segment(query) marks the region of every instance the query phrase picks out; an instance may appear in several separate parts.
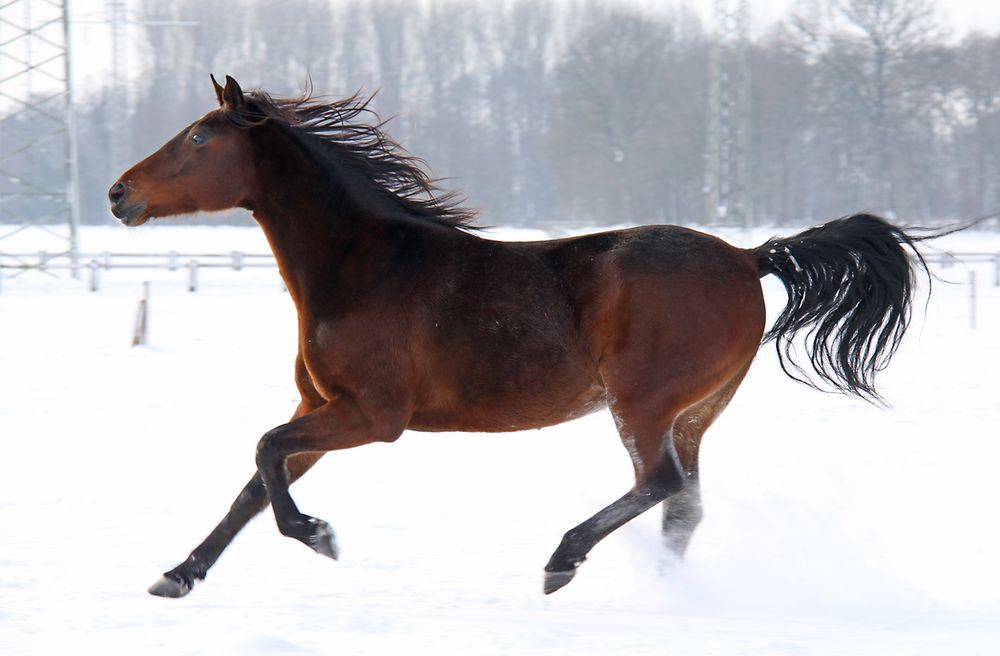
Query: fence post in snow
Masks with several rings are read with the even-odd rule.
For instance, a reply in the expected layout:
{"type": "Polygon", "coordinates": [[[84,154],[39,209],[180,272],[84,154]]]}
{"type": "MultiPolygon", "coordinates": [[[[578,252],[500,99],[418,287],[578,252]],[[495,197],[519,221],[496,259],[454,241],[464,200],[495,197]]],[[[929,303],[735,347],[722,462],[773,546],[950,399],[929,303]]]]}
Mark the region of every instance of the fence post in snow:
{"type": "Polygon", "coordinates": [[[231,255],[232,255],[233,268],[235,271],[239,271],[243,269],[244,254],[238,251],[233,251],[231,255]]]}
{"type": "Polygon", "coordinates": [[[175,271],[178,267],[178,253],[175,251],[168,251],[168,271],[175,271]]]}
{"type": "Polygon", "coordinates": [[[970,328],[975,330],[976,326],[976,270],[969,271],[970,303],[970,328]]]}
{"type": "Polygon", "coordinates": [[[994,286],[1000,287],[1000,253],[997,253],[994,258],[994,286]]]}
{"type": "Polygon", "coordinates": [[[189,276],[189,292],[196,292],[198,287],[198,268],[199,266],[197,260],[192,260],[188,262],[189,276]]]}
{"type": "Polygon", "coordinates": [[[96,292],[99,290],[99,265],[97,260],[91,260],[89,264],[90,280],[90,292],[96,292]]]}
{"type": "Polygon", "coordinates": [[[150,282],[146,280],[143,284],[144,290],[144,296],[139,302],[134,333],[133,337],[132,346],[146,345],[148,341],[148,318],[150,290],[150,282]]]}

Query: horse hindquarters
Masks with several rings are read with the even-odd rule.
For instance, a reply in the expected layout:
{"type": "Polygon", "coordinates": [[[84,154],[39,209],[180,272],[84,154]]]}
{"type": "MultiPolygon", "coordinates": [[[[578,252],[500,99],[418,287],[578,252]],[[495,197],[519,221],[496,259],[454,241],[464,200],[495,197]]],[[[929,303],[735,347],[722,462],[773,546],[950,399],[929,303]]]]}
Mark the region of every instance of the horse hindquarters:
{"type": "Polygon", "coordinates": [[[661,266],[644,251],[635,261],[619,253],[614,272],[605,284],[615,296],[603,314],[605,341],[598,361],[610,408],[635,470],[635,486],[627,494],[567,533],[546,567],[546,593],[566,585],[593,546],[616,529],[663,500],[678,501],[665,515],[665,535],[679,553],[685,548],[701,514],[697,485],[697,455],[702,433],[726,405],[745,374],[757,350],[764,327],[764,305],[755,263],[746,253],[709,238],[695,243],[680,257],[675,250],[665,253],[661,266]]]}

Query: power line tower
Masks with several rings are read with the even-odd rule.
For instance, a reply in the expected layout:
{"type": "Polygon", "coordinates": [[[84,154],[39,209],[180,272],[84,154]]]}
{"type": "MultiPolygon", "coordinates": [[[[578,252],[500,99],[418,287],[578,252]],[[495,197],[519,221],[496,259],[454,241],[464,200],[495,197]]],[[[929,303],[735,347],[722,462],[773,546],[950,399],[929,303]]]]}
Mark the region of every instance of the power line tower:
{"type": "MultiPolygon", "coordinates": [[[[78,268],[79,180],[69,52],[69,24],[65,0],[2,0],[0,19],[0,252],[5,251],[4,242],[11,243],[14,236],[30,230],[42,238],[33,245],[43,244],[46,257],[69,257],[75,274],[78,268]]],[[[45,263],[39,258],[22,264],[43,267],[45,263]]]]}
{"type": "Polygon", "coordinates": [[[750,124],[750,74],[748,57],[749,41],[749,17],[748,0],[713,0],[713,30],[709,56],[709,82],[705,182],[705,220],[708,225],[719,226],[749,227],[753,226],[749,169],[750,124]]]}
{"type": "MultiPolygon", "coordinates": [[[[115,73],[108,87],[110,98],[107,111],[109,124],[120,129],[128,124],[130,103],[129,90],[130,84],[126,73],[128,69],[126,56],[127,34],[129,19],[125,0],[106,0],[106,14],[111,30],[111,45],[112,69],[115,73]]],[[[115,176],[125,170],[129,152],[130,134],[128,130],[122,130],[121,136],[109,140],[108,164],[109,168],[107,178],[112,181],[115,176]]]]}

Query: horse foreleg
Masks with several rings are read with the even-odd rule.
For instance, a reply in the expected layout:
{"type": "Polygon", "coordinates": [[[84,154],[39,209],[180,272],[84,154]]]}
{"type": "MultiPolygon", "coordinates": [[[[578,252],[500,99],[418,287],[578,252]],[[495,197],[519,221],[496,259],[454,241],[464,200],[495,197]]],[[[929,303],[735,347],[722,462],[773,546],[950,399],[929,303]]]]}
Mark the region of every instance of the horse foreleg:
{"type": "Polygon", "coordinates": [[[350,448],[379,441],[393,441],[401,434],[406,421],[388,421],[387,405],[382,405],[380,412],[366,415],[359,405],[348,399],[337,399],[302,417],[270,431],[261,438],[257,450],[258,472],[268,494],[279,531],[284,535],[299,540],[320,554],[336,559],[338,552],[333,531],[328,523],[300,512],[288,491],[289,479],[284,465],[287,459],[297,454],[321,452],[350,448]]]}
{"type": "MultiPolygon", "coordinates": [[[[255,474],[246,485],[232,505],[229,511],[208,537],[191,552],[187,559],[171,570],[165,573],[147,590],[151,594],[163,597],[177,598],[188,594],[197,581],[203,580],[208,572],[241,529],[268,505],[268,499],[259,474],[255,474]]],[[[302,475],[321,457],[323,453],[306,453],[288,459],[287,464],[289,480],[294,481],[302,475]]]]}

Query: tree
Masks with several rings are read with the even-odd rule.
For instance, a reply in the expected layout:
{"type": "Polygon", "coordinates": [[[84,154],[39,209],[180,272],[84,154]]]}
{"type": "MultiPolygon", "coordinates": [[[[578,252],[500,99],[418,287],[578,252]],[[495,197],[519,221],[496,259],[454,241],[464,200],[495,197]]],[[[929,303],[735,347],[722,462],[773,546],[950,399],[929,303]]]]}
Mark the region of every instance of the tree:
{"type": "MultiPolygon", "coordinates": [[[[665,101],[664,86],[669,79],[667,73],[669,30],[637,14],[613,11],[603,15],[605,19],[588,21],[582,31],[573,37],[553,73],[551,108],[550,156],[560,176],[565,210],[578,222],[581,218],[598,223],[628,223],[650,219],[650,208],[641,197],[662,182],[664,168],[662,126],[671,111],[665,101]]],[[[593,16],[604,11],[589,4],[593,16]]]]}
{"type": "Polygon", "coordinates": [[[856,145],[841,153],[844,166],[858,173],[854,177],[858,201],[888,208],[895,204],[893,165],[893,149],[909,119],[914,104],[904,102],[908,94],[918,89],[909,62],[924,55],[940,41],[944,31],[933,0],[801,0],[799,13],[793,15],[791,23],[798,35],[798,44],[809,60],[815,63],[822,74],[819,83],[829,111],[837,115],[833,122],[847,129],[855,144],[872,144],[873,156],[859,152],[856,145]]]}
{"type": "Polygon", "coordinates": [[[955,49],[950,79],[953,84],[947,106],[955,108],[953,137],[956,145],[954,153],[961,215],[984,215],[996,211],[1000,203],[1000,69],[996,64],[1000,59],[1000,36],[973,34],[962,41],[955,49]]]}

